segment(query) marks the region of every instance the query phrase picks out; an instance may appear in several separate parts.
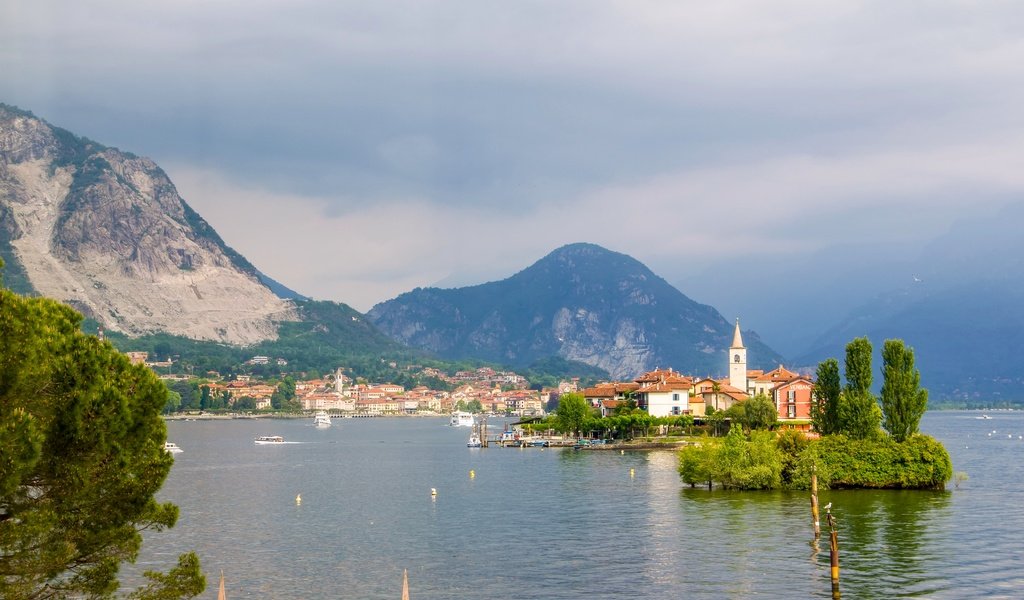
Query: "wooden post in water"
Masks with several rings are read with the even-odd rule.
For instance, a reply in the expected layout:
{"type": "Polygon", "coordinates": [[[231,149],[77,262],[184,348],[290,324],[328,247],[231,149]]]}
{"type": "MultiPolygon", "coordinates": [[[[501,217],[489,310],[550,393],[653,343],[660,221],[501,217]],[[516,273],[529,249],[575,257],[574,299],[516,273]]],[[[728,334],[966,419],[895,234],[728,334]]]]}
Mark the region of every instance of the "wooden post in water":
{"type": "Polygon", "coordinates": [[[402,600],[410,600],[408,582],[407,569],[403,569],[403,578],[402,597],[401,595],[402,600]]]}
{"type": "Polygon", "coordinates": [[[837,532],[834,519],[830,511],[831,503],[828,503],[825,507],[828,522],[830,529],[830,570],[833,598],[839,598],[839,560],[837,532]]]}
{"type": "Polygon", "coordinates": [[[814,537],[816,540],[820,538],[820,521],[819,512],[818,491],[816,471],[816,466],[812,468],[811,481],[811,507],[814,537]]]}

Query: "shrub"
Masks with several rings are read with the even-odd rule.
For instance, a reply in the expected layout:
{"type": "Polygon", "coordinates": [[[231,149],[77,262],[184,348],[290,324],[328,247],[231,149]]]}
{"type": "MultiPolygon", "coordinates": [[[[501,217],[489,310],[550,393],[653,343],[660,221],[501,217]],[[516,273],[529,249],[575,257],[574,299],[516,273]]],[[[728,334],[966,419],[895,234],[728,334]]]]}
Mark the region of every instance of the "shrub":
{"type": "Polygon", "coordinates": [[[926,435],[914,435],[902,443],[886,438],[871,440],[856,440],[841,436],[825,436],[815,444],[819,463],[824,465],[829,475],[829,487],[941,489],[952,476],[952,465],[947,451],[938,441],[926,435]]]}

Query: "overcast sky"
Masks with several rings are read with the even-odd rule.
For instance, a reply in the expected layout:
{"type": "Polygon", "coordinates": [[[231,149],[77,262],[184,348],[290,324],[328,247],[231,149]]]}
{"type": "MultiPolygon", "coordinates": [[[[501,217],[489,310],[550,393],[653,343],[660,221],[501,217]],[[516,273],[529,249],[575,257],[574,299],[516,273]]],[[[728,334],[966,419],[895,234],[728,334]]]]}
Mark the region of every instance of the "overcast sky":
{"type": "Polygon", "coordinates": [[[303,294],[349,303],[360,311],[417,286],[471,284],[508,277],[564,243],[586,240],[634,256],[692,297],[705,300],[693,280],[710,268],[746,270],[778,265],[837,244],[904,242],[933,237],[969,211],[993,212],[1024,189],[1024,6],[1018,2],[643,1],[442,1],[244,0],[104,1],[0,0],[0,101],[17,105],[75,133],[154,159],[169,173],[185,200],[261,270],[303,294]]]}

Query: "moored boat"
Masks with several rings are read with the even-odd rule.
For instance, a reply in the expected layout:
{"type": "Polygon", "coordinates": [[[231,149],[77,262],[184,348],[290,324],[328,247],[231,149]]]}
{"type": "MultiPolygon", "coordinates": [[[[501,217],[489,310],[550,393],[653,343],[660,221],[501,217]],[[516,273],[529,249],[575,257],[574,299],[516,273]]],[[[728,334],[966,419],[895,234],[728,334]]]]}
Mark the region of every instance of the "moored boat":
{"type": "Polygon", "coordinates": [[[330,416],[324,411],[319,411],[314,415],[313,426],[321,428],[330,427],[332,423],[330,416]]]}
{"type": "Polygon", "coordinates": [[[165,442],[164,446],[164,450],[169,453],[174,454],[183,452],[184,451],[173,442],[165,442]]]}
{"type": "Polygon", "coordinates": [[[467,447],[474,448],[478,448],[482,447],[482,442],[479,436],[474,432],[470,437],[467,443],[467,447]]]}
{"type": "Polygon", "coordinates": [[[462,426],[471,427],[475,424],[475,419],[473,414],[471,413],[460,411],[456,411],[451,414],[449,425],[451,426],[462,427],[462,426]]]}

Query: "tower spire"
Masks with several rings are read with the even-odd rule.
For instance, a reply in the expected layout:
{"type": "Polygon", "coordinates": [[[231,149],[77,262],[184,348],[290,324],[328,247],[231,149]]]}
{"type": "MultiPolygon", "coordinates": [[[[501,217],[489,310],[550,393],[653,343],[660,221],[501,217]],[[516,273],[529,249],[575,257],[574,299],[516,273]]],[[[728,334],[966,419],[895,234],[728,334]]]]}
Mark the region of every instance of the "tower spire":
{"type": "Polygon", "coordinates": [[[731,348],[744,348],[743,344],[739,322],[739,318],[737,316],[733,340],[732,343],[731,348]]]}

